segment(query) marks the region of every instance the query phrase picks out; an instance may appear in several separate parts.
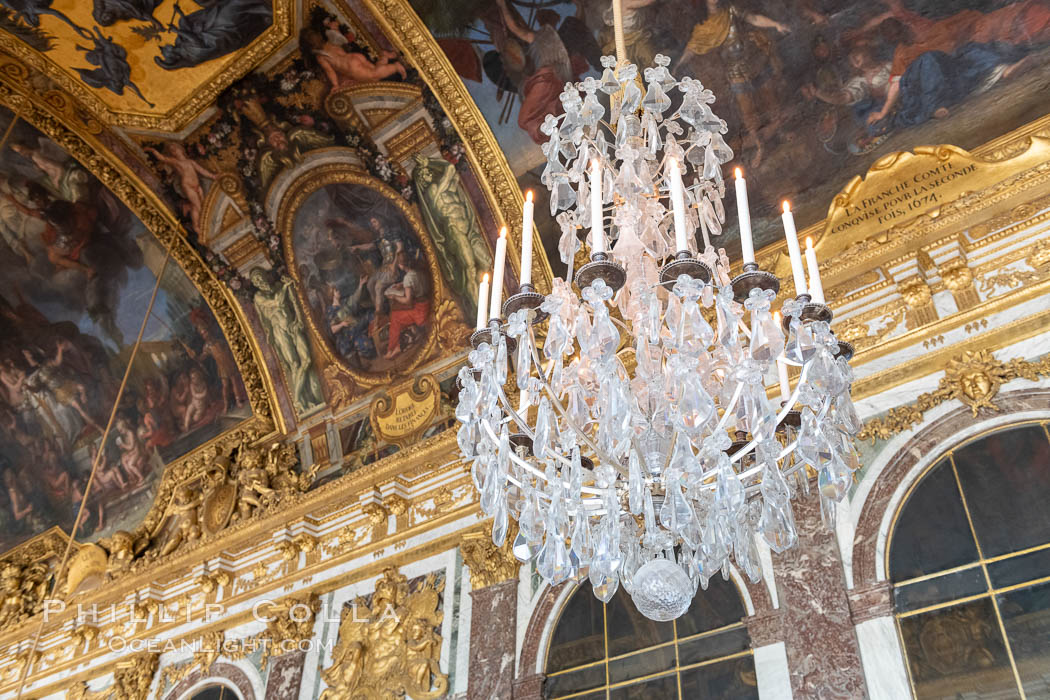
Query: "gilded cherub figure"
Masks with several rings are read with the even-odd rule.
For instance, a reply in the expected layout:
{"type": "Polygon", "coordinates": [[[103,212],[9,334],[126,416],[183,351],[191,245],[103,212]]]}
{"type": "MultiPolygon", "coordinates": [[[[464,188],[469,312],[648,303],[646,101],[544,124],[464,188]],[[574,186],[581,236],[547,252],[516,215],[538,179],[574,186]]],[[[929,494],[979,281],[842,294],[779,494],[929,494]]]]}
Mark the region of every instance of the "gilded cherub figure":
{"type": "Polygon", "coordinates": [[[161,556],[167,556],[186,543],[198,540],[201,536],[200,514],[201,498],[199,491],[189,486],[183,486],[176,493],[169,510],[169,515],[177,519],[176,529],[169,537],[161,551],[161,556]]]}

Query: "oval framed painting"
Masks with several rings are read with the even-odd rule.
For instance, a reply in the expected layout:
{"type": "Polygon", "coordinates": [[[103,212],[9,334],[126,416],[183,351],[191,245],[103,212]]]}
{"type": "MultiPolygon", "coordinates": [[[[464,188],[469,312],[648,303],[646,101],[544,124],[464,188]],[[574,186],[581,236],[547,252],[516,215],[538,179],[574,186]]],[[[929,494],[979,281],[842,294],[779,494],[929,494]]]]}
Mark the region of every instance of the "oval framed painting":
{"type": "Polygon", "coordinates": [[[317,167],[293,182],[279,209],[278,220],[289,266],[308,323],[322,351],[364,387],[387,383],[393,376],[406,374],[431,355],[436,339],[435,309],[442,296],[442,282],[435,251],[414,207],[388,186],[351,166],[339,164],[317,167]]]}

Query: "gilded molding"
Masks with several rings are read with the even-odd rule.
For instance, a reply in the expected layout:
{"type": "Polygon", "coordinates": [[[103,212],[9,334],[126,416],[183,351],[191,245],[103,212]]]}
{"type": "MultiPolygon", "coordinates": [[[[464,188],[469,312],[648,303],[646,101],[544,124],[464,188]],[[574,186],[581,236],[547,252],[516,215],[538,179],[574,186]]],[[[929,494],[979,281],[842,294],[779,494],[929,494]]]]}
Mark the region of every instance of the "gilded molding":
{"type": "MultiPolygon", "coordinates": [[[[509,229],[508,259],[515,270],[519,256],[515,254],[516,242],[521,240],[523,196],[504,154],[470,94],[429,31],[406,0],[362,0],[392,43],[404,54],[410,57],[463,140],[471,167],[478,173],[494,207],[497,218],[509,229]]],[[[538,232],[534,231],[533,279],[542,293],[549,290],[553,275],[538,232]]]]}
{"type": "Polygon", "coordinates": [[[957,400],[969,407],[975,418],[982,408],[993,412],[1000,410],[994,400],[1002,384],[1014,379],[1021,378],[1036,381],[1042,377],[1050,377],[1050,354],[1036,361],[1014,358],[1007,362],[1000,361],[989,351],[981,350],[975,352],[967,351],[952,359],[948,365],[937,389],[920,395],[915,403],[891,409],[885,415],[867,420],[857,436],[857,440],[885,440],[922,422],[925,412],[950,400],[957,400]]]}

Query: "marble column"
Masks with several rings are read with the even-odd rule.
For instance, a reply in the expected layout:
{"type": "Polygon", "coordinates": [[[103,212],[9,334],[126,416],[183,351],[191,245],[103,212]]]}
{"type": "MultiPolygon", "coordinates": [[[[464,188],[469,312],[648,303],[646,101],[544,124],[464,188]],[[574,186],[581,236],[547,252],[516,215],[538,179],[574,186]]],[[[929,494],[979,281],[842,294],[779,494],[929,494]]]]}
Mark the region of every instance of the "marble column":
{"type": "Polygon", "coordinates": [[[849,592],[849,602],[854,622],[869,695],[872,700],[891,700],[910,696],[911,692],[905,660],[893,616],[892,586],[884,581],[863,586],[859,586],[849,592]]]}
{"type": "Polygon", "coordinates": [[[867,698],[858,643],[844,580],[844,572],[835,532],[822,523],[818,498],[813,494],[793,502],[798,539],[797,545],[786,552],[772,555],[782,614],[782,629],[791,677],[792,692],[795,698],[867,698]]]}
{"type": "Polygon", "coordinates": [[[515,534],[509,533],[504,547],[498,548],[493,545],[487,527],[482,531],[465,535],[460,546],[464,561],[470,570],[471,589],[471,608],[467,700],[505,700],[514,697],[515,652],[517,613],[517,577],[520,564],[513,556],[509,548],[515,534]]]}

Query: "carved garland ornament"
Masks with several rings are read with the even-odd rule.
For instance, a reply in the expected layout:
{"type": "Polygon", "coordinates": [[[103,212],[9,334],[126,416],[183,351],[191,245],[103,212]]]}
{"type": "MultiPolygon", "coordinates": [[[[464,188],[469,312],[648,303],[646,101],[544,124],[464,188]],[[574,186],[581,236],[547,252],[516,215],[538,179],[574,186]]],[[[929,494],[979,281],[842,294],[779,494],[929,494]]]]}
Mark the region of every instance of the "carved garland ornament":
{"type": "Polygon", "coordinates": [[[1035,381],[1042,377],[1050,377],[1050,354],[1035,362],[1017,358],[1002,363],[987,349],[975,352],[968,351],[950,361],[937,389],[920,395],[914,404],[891,409],[885,415],[868,420],[857,436],[857,440],[885,440],[920,423],[925,412],[949,400],[958,400],[969,407],[975,418],[981,409],[999,411],[994,399],[1001,385],[1013,379],[1022,378],[1035,381]]]}

